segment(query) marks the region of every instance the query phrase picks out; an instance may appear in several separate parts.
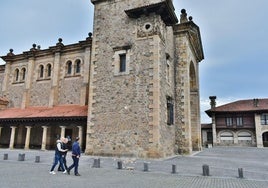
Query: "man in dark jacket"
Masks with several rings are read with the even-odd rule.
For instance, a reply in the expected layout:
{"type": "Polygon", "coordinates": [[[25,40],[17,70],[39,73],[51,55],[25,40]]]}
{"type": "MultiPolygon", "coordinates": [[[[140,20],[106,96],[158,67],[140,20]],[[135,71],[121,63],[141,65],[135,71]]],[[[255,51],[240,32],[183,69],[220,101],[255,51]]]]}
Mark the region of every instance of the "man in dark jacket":
{"type": "Polygon", "coordinates": [[[80,176],[80,174],[78,172],[79,159],[81,154],[80,146],[78,140],[79,142],[79,137],[76,137],[75,141],[72,145],[72,155],[73,163],[67,170],[68,174],[70,174],[70,170],[73,168],[74,168],[74,172],[75,176],[80,176]]]}

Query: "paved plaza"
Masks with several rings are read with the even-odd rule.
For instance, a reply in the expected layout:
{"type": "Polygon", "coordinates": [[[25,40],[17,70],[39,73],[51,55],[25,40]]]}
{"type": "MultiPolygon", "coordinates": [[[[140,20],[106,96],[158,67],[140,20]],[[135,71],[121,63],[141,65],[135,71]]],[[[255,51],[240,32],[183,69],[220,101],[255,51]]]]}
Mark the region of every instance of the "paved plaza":
{"type": "MultiPolygon", "coordinates": [[[[67,188],[71,187],[112,188],[171,188],[250,188],[264,188],[268,187],[268,148],[261,149],[250,147],[215,147],[213,148],[207,148],[202,151],[190,156],[175,156],[167,159],[149,160],[145,160],[129,158],[100,157],[100,168],[94,168],[94,163],[98,157],[82,155],[79,168],[79,173],[83,176],[75,177],[72,171],[70,176],[57,171],[55,175],[48,174],[52,164],[54,155],[54,151],[24,150],[18,150],[0,149],[0,188],[14,188],[20,187],[24,188],[63,187],[67,188]],[[203,165],[209,165],[209,176],[203,176],[203,165]],[[238,167],[243,169],[243,178],[238,178],[238,167]],[[118,161],[123,161],[123,170],[118,170],[118,161]],[[19,154],[25,154],[24,161],[19,161],[19,154]],[[40,162],[36,162],[38,155],[40,158],[40,162]],[[148,171],[144,171],[147,166],[148,171]],[[3,157],[7,157],[6,161],[3,157]]],[[[67,160],[69,166],[72,161],[69,153],[67,160]]]]}

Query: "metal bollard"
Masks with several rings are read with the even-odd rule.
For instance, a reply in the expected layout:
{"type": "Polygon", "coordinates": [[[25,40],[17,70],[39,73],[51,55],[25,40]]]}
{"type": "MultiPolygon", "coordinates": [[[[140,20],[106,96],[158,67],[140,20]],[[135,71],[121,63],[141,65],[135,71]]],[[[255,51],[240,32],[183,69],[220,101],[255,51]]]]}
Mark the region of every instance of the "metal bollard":
{"type": "Polygon", "coordinates": [[[172,167],[172,174],[176,174],[177,173],[176,170],[176,165],[173,164],[172,167]]]}
{"type": "Polygon", "coordinates": [[[123,161],[119,161],[117,162],[118,168],[118,169],[122,169],[122,165],[123,167],[122,162],[123,161]]]}
{"type": "Polygon", "coordinates": [[[8,154],[4,154],[4,156],[3,160],[8,160],[8,154]]]}
{"type": "Polygon", "coordinates": [[[149,166],[147,162],[144,162],[144,172],[148,172],[149,170],[149,166]]]}
{"type": "Polygon", "coordinates": [[[19,154],[18,157],[18,161],[24,161],[25,159],[25,154],[19,154]]]}
{"type": "Polygon", "coordinates": [[[240,178],[244,178],[243,173],[243,168],[238,168],[238,177],[240,178]]]}
{"type": "Polygon", "coordinates": [[[36,156],[35,158],[35,162],[38,163],[40,162],[40,156],[36,156]]]}
{"type": "Polygon", "coordinates": [[[100,158],[96,158],[98,159],[94,159],[94,162],[92,167],[95,168],[100,168],[100,158]]]}
{"type": "Polygon", "coordinates": [[[204,166],[203,164],[203,176],[209,176],[209,166],[205,164],[204,166]]]}

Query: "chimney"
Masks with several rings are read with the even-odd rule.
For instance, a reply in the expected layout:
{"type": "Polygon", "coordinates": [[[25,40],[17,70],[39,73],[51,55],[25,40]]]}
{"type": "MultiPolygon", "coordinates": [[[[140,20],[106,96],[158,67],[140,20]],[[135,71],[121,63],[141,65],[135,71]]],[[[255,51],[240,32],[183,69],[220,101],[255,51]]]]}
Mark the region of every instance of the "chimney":
{"type": "Polygon", "coordinates": [[[253,99],[253,105],[254,107],[258,107],[259,101],[259,99],[253,99]]]}
{"type": "Polygon", "coordinates": [[[210,101],[211,109],[214,109],[216,106],[216,98],[218,97],[214,96],[211,96],[209,97],[210,101]]]}

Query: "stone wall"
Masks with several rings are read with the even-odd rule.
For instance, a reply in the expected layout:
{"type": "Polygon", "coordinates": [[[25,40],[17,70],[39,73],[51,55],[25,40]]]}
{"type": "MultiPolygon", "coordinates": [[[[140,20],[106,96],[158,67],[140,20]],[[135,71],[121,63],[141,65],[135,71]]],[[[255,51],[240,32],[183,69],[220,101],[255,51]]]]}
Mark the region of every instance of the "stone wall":
{"type": "MultiPolygon", "coordinates": [[[[146,5],[150,3],[155,3],[161,1],[136,1],[129,3],[131,1],[101,1],[101,3],[95,5],[95,11],[92,63],[94,71],[92,81],[93,86],[90,91],[93,95],[91,107],[89,114],[90,119],[88,123],[87,153],[98,155],[123,155],[145,157],[162,157],[174,154],[175,135],[174,130],[174,126],[167,126],[167,96],[174,97],[174,81],[171,79],[170,83],[167,83],[167,74],[166,70],[167,64],[167,56],[173,55],[172,46],[166,42],[173,44],[172,28],[168,31],[160,16],[155,14],[152,14],[135,19],[131,19],[125,14],[124,10],[146,5]],[[129,58],[127,64],[127,72],[123,74],[115,74],[116,63],[115,58],[117,49],[124,50],[129,58]],[[105,28],[110,28],[108,32],[105,28]]],[[[173,59],[171,56],[170,69],[174,70],[173,59]]],[[[171,71],[170,77],[174,76],[174,71],[171,71]]]]}
{"type": "Polygon", "coordinates": [[[9,100],[9,107],[24,108],[28,106],[49,106],[49,104],[55,105],[76,104],[81,104],[82,100],[84,106],[88,98],[85,84],[88,84],[88,80],[84,80],[84,70],[88,68],[90,62],[84,63],[84,57],[89,61],[89,57],[84,56],[84,51],[73,50],[63,55],[57,54],[55,55],[50,53],[44,56],[29,59],[18,57],[22,60],[15,60],[7,64],[6,65],[6,69],[0,78],[2,79],[1,91],[9,100]],[[74,61],[77,59],[81,60],[81,72],[78,74],[73,74],[67,77],[66,76],[66,63],[69,58],[74,61]],[[51,76],[47,77],[47,71],[46,65],[51,64],[51,76]],[[40,66],[44,65],[44,76],[40,79],[40,66]],[[22,78],[22,68],[26,68],[26,74],[24,80],[22,78]],[[16,69],[20,70],[19,78],[17,81],[15,71],[16,69]],[[84,93],[80,92],[84,91],[84,93]]]}

